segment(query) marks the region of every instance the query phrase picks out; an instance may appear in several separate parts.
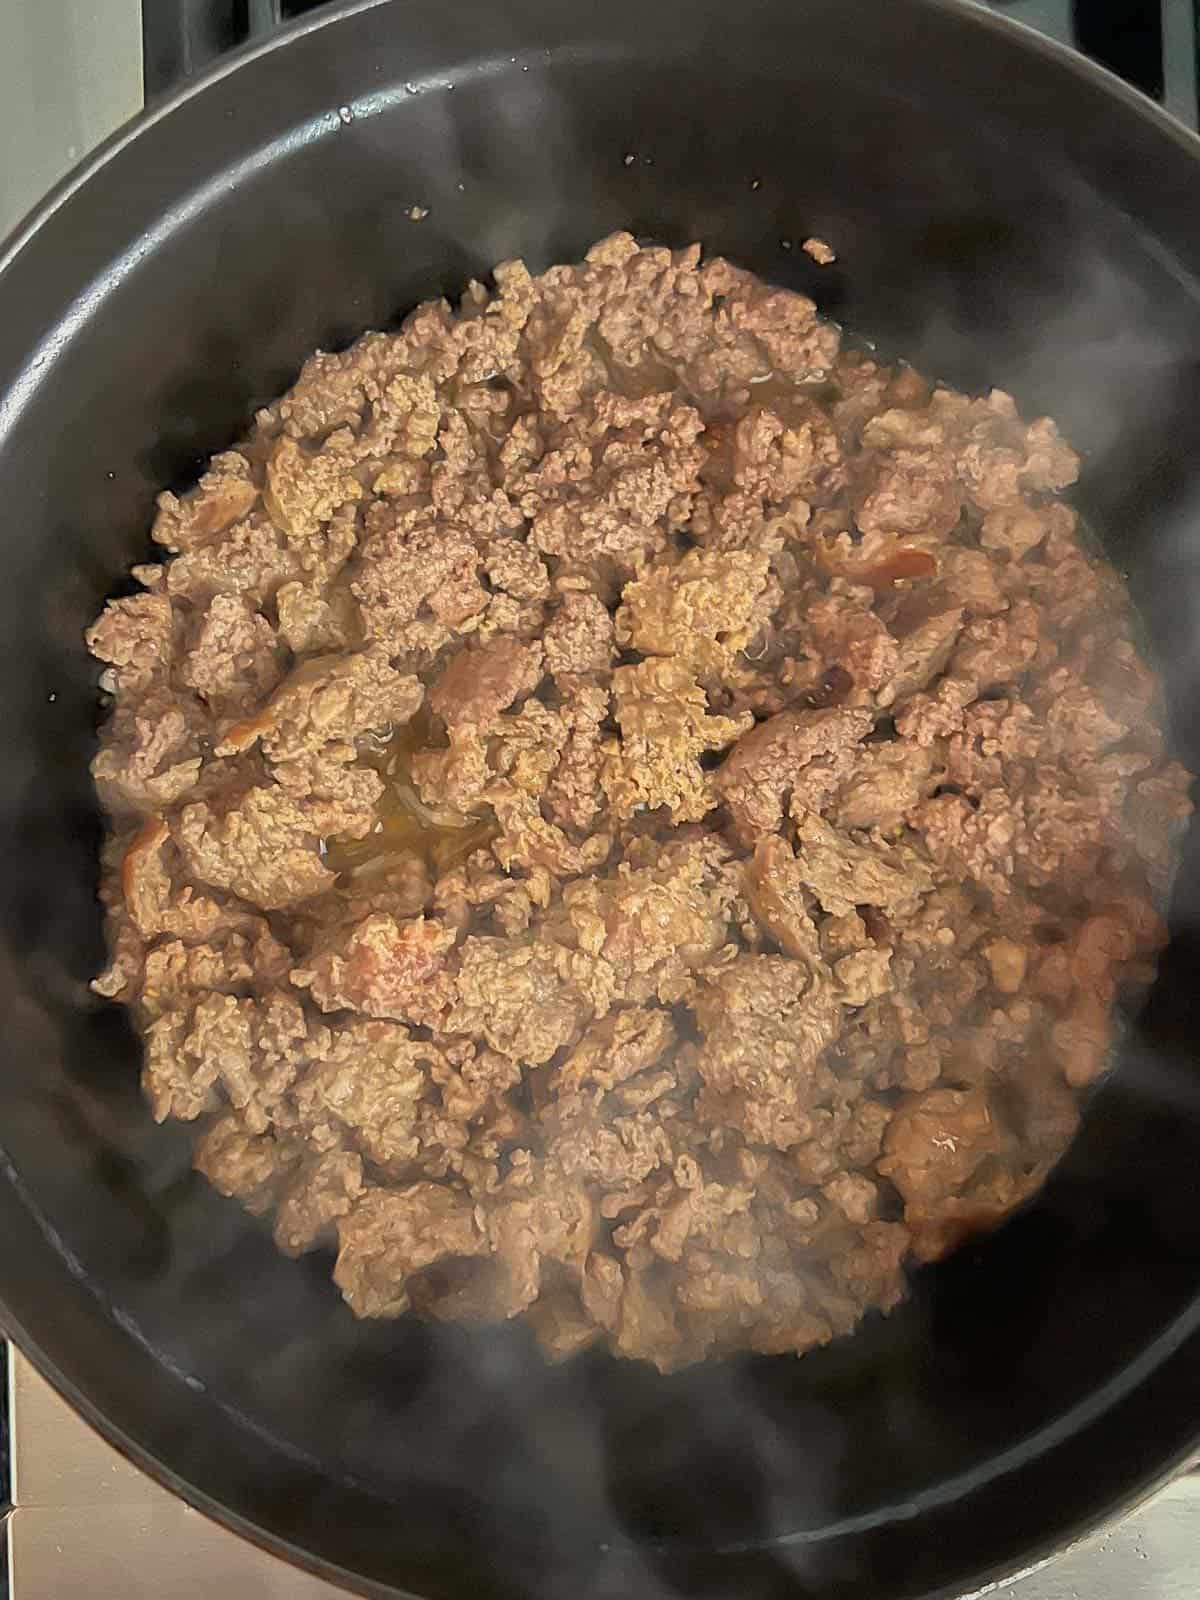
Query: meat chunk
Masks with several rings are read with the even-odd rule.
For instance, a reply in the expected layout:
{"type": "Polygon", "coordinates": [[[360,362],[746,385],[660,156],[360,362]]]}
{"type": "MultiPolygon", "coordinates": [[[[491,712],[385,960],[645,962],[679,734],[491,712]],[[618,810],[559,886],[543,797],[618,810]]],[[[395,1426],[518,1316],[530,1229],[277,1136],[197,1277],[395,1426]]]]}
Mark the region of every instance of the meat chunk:
{"type": "Polygon", "coordinates": [[[936,781],[933,755],[929,750],[906,739],[868,745],[860,752],[852,772],[837,791],[832,810],[832,820],[838,827],[852,829],[874,829],[887,834],[897,830],[908,812],[931,791],[936,781]]]}
{"type": "Polygon", "coordinates": [[[557,764],[546,788],[546,807],[552,819],[564,827],[580,833],[586,832],[596,820],[605,803],[601,786],[603,727],[610,706],[607,689],[594,682],[563,677],[559,681],[565,697],[562,714],[565,737],[557,764]]]}
{"type": "Polygon", "coordinates": [[[576,1035],[585,1015],[584,1006],[573,986],[560,976],[553,951],[542,944],[472,936],[465,941],[457,977],[454,1003],[443,1023],[445,1032],[482,1035],[493,1049],[513,1059],[535,1065],[543,1064],[576,1035]]]}
{"type": "Polygon", "coordinates": [[[593,593],[568,590],[563,595],[557,610],[547,625],[544,641],[546,668],[557,676],[606,672],[611,665],[614,651],[614,631],[612,618],[599,598],[593,593]]]}
{"type": "Polygon", "coordinates": [[[279,1199],[274,1228],[274,1241],[285,1254],[296,1256],[316,1247],[333,1243],[337,1221],[348,1214],[362,1191],[364,1182],[361,1157],[352,1152],[334,1150],[305,1163],[284,1189],[279,1199]]]}
{"type": "Polygon", "coordinates": [[[394,514],[373,518],[350,579],[350,590],[358,604],[366,636],[388,647],[392,653],[407,652],[414,656],[431,657],[447,643],[476,627],[490,600],[479,579],[480,557],[474,540],[462,529],[439,526],[435,518],[414,513],[410,518],[394,514]]]}
{"type": "Polygon", "coordinates": [[[666,848],[653,866],[634,868],[625,862],[608,877],[591,876],[563,890],[564,940],[596,962],[603,975],[593,997],[601,1010],[600,996],[610,988],[636,1003],[656,997],[666,1005],[678,999],[686,990],[688,976],[722,949],[727,935],[732,886],[722,869],[729,852],[716,836],[702,836],[693,842],[666,848]]]}
{"type": "Polygon", "coordinates": [[[868,711],[829,709],[783,711],[742,735],[717,775],[716,787],[729,812],[737,838],[748,847],[761,836],[775,832],[779,827],[791,792],[801,774],[812,760],[856,745],[871,728],[873,718],[868,711]]]}
{"type": "Polygon", "coordinates": [[[470,724],[485,732],[490,731],[499,715],[521,696],[533,692],[541,678],[543,654],[541,647],[503,636],[476,650],[465,650],[456,655],[434,685],[430,697],[431,709],[452,728],[470,724]]]}
{"type": "Polygon", "coordinates": [[[944,537],[955,527],[961,515],[963,496],[952,458],[935,450],[896,448],[874,464],[870,489],[856,511],[857,526],[864,535],[923,535],[934,538],[944,537]]]}
{"type": "Polygon", "coordinates": [[[547,1161],[535,1169],[531,1164],[513,1168],[518,1182],[506,1190],[489,1219],[489,1239],[503,1280],[496,1309],[503,1315],[512,1315],[536,1301],[543,1285],[543,1262],[556,1263],[569,1269],[571,1276],[578,1278],[584,1271],[594,1227],[593,1211],[586,1190],[576,1176],[547,1161]]]}
{"type": "Polygon", "coordinates": [[[339,1248],[333,1279],[356,1314],[363,1317],[394,1316],[408,1308],[411,1281],[418,1273],[438,1263],[483,1255],[488,1245],[475,1220],[472,1204],[449,1187],[427,1181],[395,1189],[367,1187],[337,1226],[339,1248]]]}
{"type": "Polygon", "coordinates": [[[454,930],[420,916],[402,922],[384,912],[373,912],[344,931],[335,930],[305,967],[292,970],[291,982],[308,990],[324,1012],[347,1008],[373,1017],[433,1025],[451,999],[452,981],[445,962],[456,941],[454,930]]]}
{"type": "Polygon", "coordinates": [[[876,906],[891,916],[901,916],[913,909],[921,896],[933,887],[933,876],[928,864],[904,847],[889,849],[863,843],[835,829],[811,812],[803,811],[796,818],[798,877],[825,910],[834,915],[844,915],[860,905],[876,906]]]}
{"type": "Polygon", "coordinates": [[[181,497],[166,491],[158,498],[158,511],[153,530],[154,540],[173,552],[186,551],[210,543],[251,512],[259,497],[249,459],[239,451],[227,451],[215,457],[194,490],[181,497]]]}
{"type": "Polygon", "coordinates": [[[355,1022],[331,1034],[318,1060],[297,1080],[289,1099],[301,1124],[307,1128],[309,1144],[324,1152],[336,1152],[348,1144],[380,1170],[394,1177],[403,1177],[413,1167],[421,1148],[419,1120],[422,1102],[433,1073],[443,1064],[439,1052],[429,1044],[412,1039],[407,1028],[386,1022],[355,1022]]]}
{"type": "Polygon", "coordinates": [[[803,294],[768,287],[743,278],[726,298],[726,309],[731,327],[748,334],[760,345],[770,365],[793,379],[811,377],[829,370],[837,353],[839,341],[836,328],[817,317],[815,303],[803,294]]]}
{"type": "Polygon", "coordinates": [[[323,864],[310,817],[282,788],[274,785],[252,787],[236,797],[236,802],[219,809],[205,800],[184,806],[173,834],[189,870],[203,883],[230,892],[266,910],[276,910],[298,904],[331,888],[335,877],[323,864]]]}
{"type": "Polygon", "coordinates": [[[549,728],[550,717],[535,726],[530,717],[504,722],[502,712],[541,683],[542,648],[504,635],[477,649],[460,651],[430,691],[430,707],[446,724],[448,748],[415,754],[410,769],[426,806],[450,806],[462,816],[469,816],[481,806],[495,769],[487,755],[492,734],[505,734],[509,744],[545,746],[548,737],[554,749],[541,776],[543,782],[565,735],[565,728],[549,728]]]}
{"type": "Polygon", "coordinates": [[[513,537],[495,541],[487,558],[486,569],[489,578],[494,586],[521,600],[544,600],[550,595],[550,581],[546,565],[536,552],[522,541],[513,537]]]}
{"type": "Polygon", "coordinates": [[[879,705],[889,706],[904,702],[935,679],[950,659],[963,624],[963,608],[957,604],[927,611],[898,637],[898,658],[894,675],[879,693],[879,705]]]}
{"type": "Polygon", "coordinates": [[[145,593],[109,602],[101,616],[87,631],[85,639],[91,653],[112,667],[114,687],[123,693],[137,695],[170,668],[175,652],[178,629],[169,597],[161,594],[145,593]]]}
{"type": "Polygon", "coordinates": [[[92,760],[91,772],[104,802],[113,813],[154,811],[170,806],[196,787],[202,766],[202,723],[177,705],[145,701],[145,711],[114,715],[108,741],[92,760]]]}
{"type": "Polygon", "coordinates": [[[268,620],[240,595],[216,595],[208,605],[187,654],[181,674],[185,683],[196,690],[208,704],[218,710],[238,702],[248,689],[252,695],[269,693],[278,681],[278,655],[275,635],[268,620]]]}
{"type": "Polygon", "coordinates": [[[601,390],[579,415],[564,423],[558,444],[518,480],[516,499],[523,515],[530,519],[530,540],[546,556],[579,561],[606,557],[628,565],[663,546],[667,523],[685,518],[698,484],[702,453],[696,441],[704,426],[697,411],[665,392],[632,402],[601,390]]]}
{"type": "Polygon", "coordinates": [[[894,679],[900,665],[899,646],[880,617],[872,610],[858,604],[845,595],[834,595],[817,601],[805,610],[805,629],[814,651],[827,666],[842,669],[862,699],[866,699],[894,679]]]}
{"type": "Polygon", "coordinates": [[[323,522],[328,522],[340,505],[362,497],[362,487],[347,461],[340,457],[336,447],[310,452],[286,434],[276,441],[266,466],[266,482],[263,494],[264,503],[273,521],[287,534],[297,538],[311,537],[323,522]]]}
{"type": "Polygon", "coordinates": [[[945,1253],[963,1234],[979,1227],[1015,1205],[1021,1197],[1021,1186],[1011,1177],[1003,1193],[1007,1204],[995,1205],[987,1175],[987,1163],[1012,1155],[1011,1140],[980,1091],[936,1089],[914,1098],[898,1110],[889,1127],[878,1169],[896,1185],[905,1201],[905,1220],[913,1235],[914,1248],[921,1259],[933,1259],[945,1253]]]}
{"type": "Polygon", "coordinates": [[[756,918],[784,953],[805,960],[819,960],[820,952],[817,930],[809,911],[811,901],[804,870],[785,841],[775,836],[761,838],[746,869],[747,898],[756,918]]]}
{"type": "Polygon", "coordinates": [[[268,757],[275,762],[295,760],[331,744],[345,743],[371,731],[385,732],[410,720],[424,700],[424,688],[414,675],[395,672],[383,647],[371,647],[352,654],[309,657],[289,674],[260,713],[229,728],[217,748],[217,755],[237,755],[260,741],[268,757]]]}
{"type": "Polygon", "coordinates": [[[298,1159],[298,1152],[287,1143],[281,1143],[271,1134],[252,1134],[236,1112],[228,1111],[213,1119],[197,1143],[194,1162],[196,1168],[220,1194],[237,1200],[253,1214],[263,1214],[275,1205],[298,1159]]]}
{"type": "Polygon", "coordinates": [[[674,822],[701,819],[716,803],[716,793],[701,763],[702,756],[725,747],[745,731],[752,719],[710,715],[705,694],[690,671],[673,657],[615,669],[613,676],[615,715],[621,731],[620,741],[608,740],[603,747],[601,782],[614,814],[620,818],[665,807],[674,822]]]}
{"type": "Polygon", "coordinates": [[[549,1147],[552,1160],[569,1176],[577,1176],[602,1191],[625,1191],[672,1162],[673,1152],[665,1130],[653,1112],[640,1112],[632,1116],[616,1116],[602,1120],[585,1116],[572,1118],[553,1138],[549,1147]]]}
{"type": "Polygon", "coordinates": [[[625,586],[623,603],[616,617],[616,641],[648,655],[675,658],[703,681],[728,673],[738,652],[745,649],[763,618],[757,615],[758,603],[767,586],[768,559],[761,553],[696,549],[688,551],[677,564],[654,561],[637,580],[625,586]]]}
{"type": "Polygon", "coordinates": [[[257,607],[270,602],[283,584],[299,579],[304,569],[300,554],[290,546],[264,512],[256,509],[247,519],[236,523],[217,541],[187,548],[166,566],[166,587],[169,598],[197,605],[207,604],[217,594],[239,595],[257,607]]]}
{"type": "Polygon", "coordinates": [[[307,1031],[301,1009],[286,995],[269,995],[262,1001],[222,994],[206,994],[189,1006],[168,1012],[148,1025],[143,1085],[158,1122],[172,1116],[188,1121],[217,1108],[223,1099],[234,1107],[251,1133],[264,1133],[271,1125],[278,1103],[297,1073],[296,1046],[305,1043],[307,1031]]]}
{"type": "Polygon", "coordinates": [[[590,1027],[555,1073],[555,1088],[560,1095],[569,1095],[590,1084],[608,1092],[661,1061],[671,1049],[676,1039],[676,1029],[669,1013],[663,1010],[632,1007],[617,1012],[590,1027]]]}
{"type": "Polygon", "coordinates": [[[836,1034],[841,1013],[828,975],[812,960],[793,960],[780,956],[741,956],[699,990],[692,1004],[704,1040],[695,1063],[708,1088],[708,1106],[741,1130],[747,1140],[786,1150],[806,1140],[815,1132],[814,1105],[827,1084],[818,1062],[836,1034]]]}

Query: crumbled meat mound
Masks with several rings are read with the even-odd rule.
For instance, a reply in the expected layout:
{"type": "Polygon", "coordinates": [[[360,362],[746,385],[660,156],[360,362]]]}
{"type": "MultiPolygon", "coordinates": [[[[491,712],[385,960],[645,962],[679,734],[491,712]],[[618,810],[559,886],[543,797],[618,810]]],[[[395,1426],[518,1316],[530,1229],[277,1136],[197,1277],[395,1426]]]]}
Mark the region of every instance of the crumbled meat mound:
{"type": "MultiPolygon", "coordinates": [[[[101,861],[111,960],[93,990],[130,1007],[145,1041],[143,1084],[153,1115],[196,1123],[195,1164],[220,1193],[271,1219],[282,1252],[336,1249],[335,1282],[360,1317],[526,1318],[549,1355],[563,1359],[593,1343],[665,1370],[721,1352],[803,1353],[898,1303],[909,1260],[934,1260],[1033,1195],[1071,1138],[1117,1034],[1115,1007],[1152,981],[1191,776],[1168,756],[1157,678],[1142,658],[1124,584],[1088,551],[1063,491],[1080,464],[1048,418],[1025,422],[1006,393],[969,398],[847,345],[811,301],[698,251],[644,247],[621,233],[537,277],[510,261],[453,307],[441,300],[338,354],[321,353],[187,493],[161,495],[152,535],[167,559],[132,569],[143,591],[111,602],[86,634],[111,708],[92,770],[113,825],[101,861]]],[[[821,266],[835,255],[815,237],[801,246],[821,266]]]]}

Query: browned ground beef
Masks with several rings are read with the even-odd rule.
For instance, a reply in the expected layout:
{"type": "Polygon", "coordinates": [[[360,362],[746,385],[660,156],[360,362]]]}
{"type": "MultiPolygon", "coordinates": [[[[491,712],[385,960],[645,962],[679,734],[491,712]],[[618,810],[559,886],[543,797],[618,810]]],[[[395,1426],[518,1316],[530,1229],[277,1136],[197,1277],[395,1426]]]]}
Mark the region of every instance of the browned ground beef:
{"type": "Polygon", "coordinates": [[[1166,758],[1154,676],[1137,652],[1121,581],[1085,552],[1062,491],[1078,466],[1050,420],[1023,422],[1006,393],[974,400],[847,349],[809,301],[693,249],[674,254],[619,235],[535,279],[517,262],[496,269],[496,290],[420,307],[397,334],[369,334],[343,355],[314,355],[291,390],[183,498],[163,494],[154,533],[168,560],[135,569],[145,591],[111,603],[88,635],[113,703],[94,773],[113,823],[104,876],[113,961],[95,988],[131,1006],[146,1039],[145,1087],[156,1116],[198,1120],[197,1165],[220,1191],[273,1218],[284,1251],[337,1243],[336,1282],[360,1316],[526,1317],[555,1356],[603,1338],[615,1352],[669,1368],[718,1350],[805,1351],[898,1301],[906,1258],[932,1259],[1031,1195],[1072,1136],[1079,1091],[1105,1068],[1115,997],[1151,974],[1174,832],[1187,811],[1188,774],[1166,758]]]}

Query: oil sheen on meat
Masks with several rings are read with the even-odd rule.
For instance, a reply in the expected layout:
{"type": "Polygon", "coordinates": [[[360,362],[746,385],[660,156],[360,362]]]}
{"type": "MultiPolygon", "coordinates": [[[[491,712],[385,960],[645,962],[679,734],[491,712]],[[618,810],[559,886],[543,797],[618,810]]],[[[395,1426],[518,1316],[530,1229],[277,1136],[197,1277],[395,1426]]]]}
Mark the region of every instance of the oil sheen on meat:
{"type": "Polygon", "coordinates": [[[1079,463],[1050,420],[1024,421],[1006,393],[969,398],[846,347],[809,300],[698,251],[643,248],[623,233],[539,277],[510,261],[454,308],[436,301],[338,355],[320,354],[186,495],[163,494],[153,532],[165,559],[134,569],[142,591],[111,602],[87,635],[112,704],[93,771],[112,822],[103,875],[112,957],[95,990],[131,1008],[145,1040],[144,1087],[155,1116],[196,1122],[196,1164],[218,1190],[269,1219],[282,1250],[336,1249],[335,1281],[357,1315],[525,1320],[554,1357],[597,1342],[666,1370],[717,1352],[805,1352],[898,1302],[907,1262],[934,1259],[1030,1197],[1073,1136],[1081,1092],[1106,1068],[1117,1000],[1148,982],[1165,933],[1159,915],[1190,780],[1165,749],[1156,678],[1139,653],[1123,583],[1082,544],[1066,490],[1079,463]]]}

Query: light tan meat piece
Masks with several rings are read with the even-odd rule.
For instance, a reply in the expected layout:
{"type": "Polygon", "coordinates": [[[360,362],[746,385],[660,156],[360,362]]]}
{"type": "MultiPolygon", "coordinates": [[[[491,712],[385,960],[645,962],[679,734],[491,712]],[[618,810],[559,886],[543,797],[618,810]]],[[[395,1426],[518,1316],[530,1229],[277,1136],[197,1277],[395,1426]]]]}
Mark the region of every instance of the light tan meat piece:
{"type": "Polygon", "coordinates": [[[700,549],[690,550],[673,566],[656,560],[625,588],[615,623],[617,644],[633,647],[646,655],[675,658],[703,681],[728,675],[736,657],[751,641],[761,622],[756,606],[767,585],[768,563],[766,555],[745,551],[700,549]]]}
{"type": "Polygon", "coordinates": [[[338,1252],[333,1279],[356,1314],[363,1317],[395,1316],[408,1308],[410,1281],[423,1270],[443,1261],[484,1255],[488,1245],[477,1224],[470,1201],[449,1187],[425,1181],[394,1189],[366,1187],[348,1214],[337,1220],[338,1252]]]}
{"type": "Polygon", "coordinates": [[[553,950],[538,942],[469,936],[463,946],[454,1002],[442,1025],[447,1033],[481,1034],[496,1051],[517,1060],[540,1066],[577,1035],[586,1011],[573,986],[560,977],[553,950]]]}
{"type": "Polygon", "coordinates": [[[203,800],[186,805],[177,819],[174,838],[189,869],[201,882],[228,891],[264,909],[275,910],[295,905],[332,887],[335,876],[323,865],[311,817],[277,785],[253,786],[220,807],[203,800]]]}
{"type": "Polygon", "coordinates": [[[602,750],[601,783],[615,816],[625,818],[665,806],[673,822],[700,820],[716,803],[716,792],[700,761],[702,755],[722,749],[746,731],[752,719],[748,713],[740,717],[713,716],[709,711],[706,696],[690,671],[674,658],[652,658],[636,665],[617,668],[613,673],[614,713],[621,731],[621,740],[608,740],[602,750]]]}
{"type": "Polygon", "coordinates": [[[812,812],[801,811],[796,818],[798,876],[827,913],[843,916],[860,905],[876,906],[891,916],[903,916],[914,909],[921,896],[933,888],[933,874],[928,864],[906,847],[883,848],[860,842],[828,825],[812,812]]]}
{"type": "Polygon", "coordinates": [[[259,713],[227,729],[215,753],[225,756],[241,753],[260,741],[272,762],[292,761],[329,744],[343,744],[371,731],[386,732],[409,721],[424,701],[424,688],[414,675],[395,672],[382,647],[371,647],[353,654],[309,657],[290,673],[259,713]]]}

